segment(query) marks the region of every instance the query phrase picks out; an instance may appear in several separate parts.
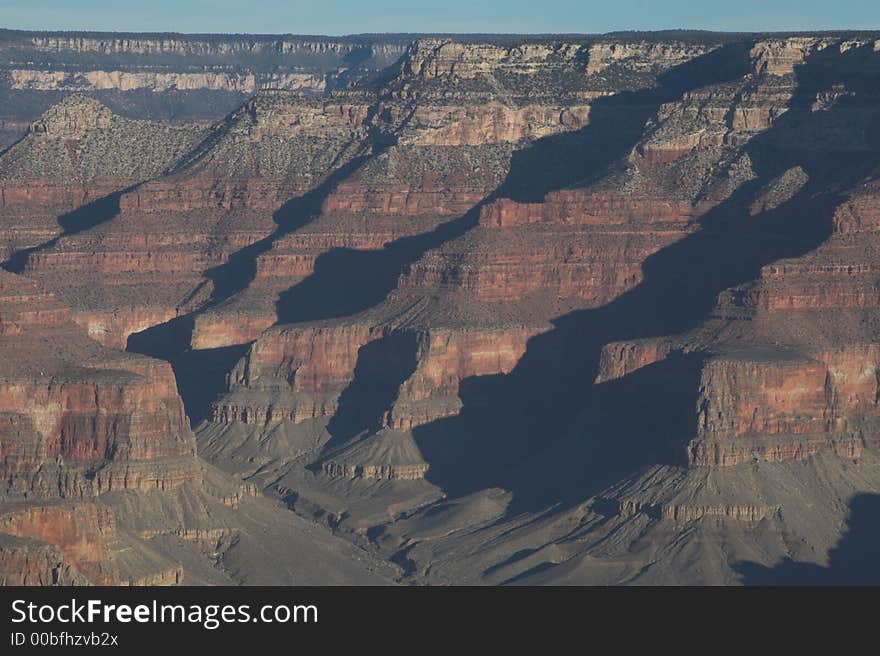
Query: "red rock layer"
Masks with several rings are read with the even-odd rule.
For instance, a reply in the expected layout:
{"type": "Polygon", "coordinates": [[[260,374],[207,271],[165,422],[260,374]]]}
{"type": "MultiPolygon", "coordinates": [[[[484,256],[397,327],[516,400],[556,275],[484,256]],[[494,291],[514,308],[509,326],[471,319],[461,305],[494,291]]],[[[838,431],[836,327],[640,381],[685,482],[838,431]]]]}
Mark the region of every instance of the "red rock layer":
{"type": "Polygon", "coordinates": [[[602,348],[595,385],[601,383],[621,378],[641,368],[665,359],[673,349],[673,345],[670,340],[648,338],[648,339],[609,343],[602,348]]]}
{"type": "Polygon", "coordinates": [[[336,410],[339,396],[352,380],[360,347],[378,336],[367,326],[358,324],[334,326],[316,324],[268,330],[229,374],[230,393],[218,401],[214,408],[212,421],[216,423],[242,422],[246,424],[269,425],[284,420],[298,422],[308,419],[332,416],[336,410]]]}
{"type": "Polygon", "coordinates": [[[0,276],[0,350],[4,354],[0,374],[0,460],[8,494],[73,497],[96,495],[110,490],[131,489],[136,490],[171,489],[189,481],[200,482],[202,473],[195,458],[195,443],[177,391],[175,379],[168,363],[105,350],[87,338],[69,319],[69,313],[54,299],[25,278],[6,273],[0,276]]]}
{"type": "Polygon", "coordinates": [[[440,418],[457,414],[462,405],[458,395],[460,382],[468,377],[511,372],[525,351],[526,341],[537,331],[526,329],[472,329],[465,332],[453,329],[436,328],[420,332],[416,368],[398,389],[395,401],[384,418],[383,424],[392,429],[407,430],[440,418]]]}
{"type": "MultiPolygon", "coordinates": [[[[204,272],[223,263],[229,255],[279,230],[273,215],[288,200],[299,196],[321,182],[334,169],[363,151],[368,104],[355,95],[345,102],[327,102],[282,92],[263,92],[239,111],[213,128],[205,141],[177,162],[174,173],[139,186],[119,198],[119,215],[86,232],[64,237],[50,249],[30,255],[24,273],[40,279],[73,307],[74,319],[105,344],[122,347],[131,334],[198,307],[211,295],[211,283],[204,272]]],[[[284,217],[279,222],[300,217],[284,217]]]]}
{"type": "Polygon", "coordinates": [[[56,219],[85,205],[159,174],[196,143],[205,131],[201,126],[170,126],[148,121],[135,121],[116,116],[95,100],[78,96],[69,96],[30,125],[28,134],[0,157],[0,223],[4,236],[4,245],[0,255],[4,259],[19,250],[39,246],[63,232],[56,219]]]}
{"type": "MultiPolygon", "coordinates": [[[[92,583],[108,585],[117,582],[120,573],[109,558],[108,544],[116,537],[116,525],[112,512],[90,503],[36,506],[10,510],[0,513],[0,532],[18,537],[35,539],[55,546],[63,563],[92,583]]],[[[30,583],[52,584],[57,582],[38,580],[30,583]]],[[[38,576],[46,576],[37,570],[38,576]]]]}
{"type": "Polygon", "coordinates": [[[36,540],[19,538],[5,534],[0,534],[0,584],[11,586],[38,586],[61,585],[68,586],[88,584],[88,580],[67,564],[57,546],[36,540]]]}
{"type": "Polygon", "coordinates": [[[749,309],[767,317],[794,310],[867,310],[880,308],[880,266],[877,261],[880,250],[880,213],[880,183],[872,181],[857,189],[836,210],[833,217],[833,232],[830,238],[814,251],[796,260],[782,260],[764,267],[758,280],[752,285],[736,290],[723,300],[726,304],[749,309]]]}
{"type": "MultiPolygon", "coordinates": [[[[200,490],[203,470],[196,457],[195,438],[189,426],[169,363],[110,350],[89,339],[71,319],[69,309],[24,277],[0,271],[0,473],[5,493],[0,498],[0,578],[11,584],[117,584],[129,579],[128,569],[115,562],[120,548],[113,511],[95,499],[108,492],[148,493],[173,491],[186,484],[200,490]]],[[[145,560],[136,570],[152,583],[179,582],[183,571],[150,573],[154,565],[145,560]]]]}
{"type": "Polygon", "coordinates": [[[875,345],[850,347],[814,354],[813,358],[794,357],[783,352],[753,353],[713,357],[703,367],[699,393],[696,437],[687,448],[691,466],[730,466],[755,459],[776,460],[807,457],[824,450],[831,450],[844,457],[857,458],[862,448],[860,420],[879,412],[877,368],[880,363],[880,351],[875,345]]]}
{"type": "Polygon", "coordinates": [[[462,253],[454,245],[431,253],[408,269],[400,282],[401,289],[443,288],[464,291],[485,302],[519,301],[537,294],[545,294],[554,298],[574,298],[593,305],[603,304],[637,285],[642,279],[641,264],[645,258],[686,234],[686,227],[669,225],[655,230],[636,231],[610,226],[601,229],[568,231],[541,227],[532,231],[511,231],[504,234],[494,234],[479,230],[470,235],[477,243],[462,253]]]}

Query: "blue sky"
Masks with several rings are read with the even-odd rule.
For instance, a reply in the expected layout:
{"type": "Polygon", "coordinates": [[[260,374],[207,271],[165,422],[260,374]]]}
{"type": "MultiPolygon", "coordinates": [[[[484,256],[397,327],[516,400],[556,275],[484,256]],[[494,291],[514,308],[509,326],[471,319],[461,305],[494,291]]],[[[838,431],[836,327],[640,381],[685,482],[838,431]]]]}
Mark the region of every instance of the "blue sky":
{"type": "Polygon", "coordinates": [[[693,28],[733,31],[836,29],[880,29],[880,0],[487,0],[433,0],[424,3],[417,0],[238,0],[0,0],[0,27],[26,29],[80,29],[122,31],[146,31],[339,34],[370,32],[505,32],[528,33],[567,32],[590,33],[627,29],[693,28]]]}

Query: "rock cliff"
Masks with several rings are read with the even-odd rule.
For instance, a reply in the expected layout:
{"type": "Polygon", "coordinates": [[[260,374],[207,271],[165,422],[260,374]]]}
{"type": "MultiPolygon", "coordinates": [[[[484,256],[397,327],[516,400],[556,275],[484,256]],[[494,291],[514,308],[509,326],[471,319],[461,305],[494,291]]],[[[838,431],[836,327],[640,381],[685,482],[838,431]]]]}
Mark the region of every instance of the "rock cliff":
{"type": "Polygon", "coordinates": [[[32,585],[109,584],[181,584],[187,575],[195,582],[212,576],[208,562],[189,571],[176,561],[198,562],[200,546],[219,536],[248,533],[235,512],[243,495],[225,478],[205,481],[204,466],[197,457],[196,444],[169,363],[106,348],[89,338],[71,319],[71,311],[28,279],[2,271],[0,287],[0,471],[4,485],[0,506],[0,569],[4,583],[32,585]],[[155,543],[157,537],[169,534],[183,535],[193,545],[182,550],[155,543]],[[141,499],[142,508],[129,513],[123,500],[141,499]],[[149,525],[149,530],[138,529],[138,523],[149,525]]]}

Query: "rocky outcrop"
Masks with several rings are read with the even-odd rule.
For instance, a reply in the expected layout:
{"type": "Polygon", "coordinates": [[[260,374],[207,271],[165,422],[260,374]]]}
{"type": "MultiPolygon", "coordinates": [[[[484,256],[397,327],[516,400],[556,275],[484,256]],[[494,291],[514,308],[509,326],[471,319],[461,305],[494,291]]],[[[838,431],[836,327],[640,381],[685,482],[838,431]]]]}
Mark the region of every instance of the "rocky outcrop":
{"type": "Polygon", "coordinates": [[[674,345],[667,339],[647,339],[608,343],[602,349],[595,384],[599,384],[624,377],[648,365],[664,360],[673,351],[674,345]]]}
{"type": "Polygon", "coordinates": [[[810,35],[761,40],[755,43],[751,51],[753,69],[756,74],[764,74],[776,76],[787,75],[794,73],[796,67],[804,63],[808,57],[829,48],[841,53],[853,48],[861,47],[867,45],[875,48],[877,40],[869,38],[850,38],[842,39],[831,36],[822,37],[810,35]]]}
{"type": "Polygon", "coordinates": [[[588,123],[589,105],[552,105],[536,104],[514,107],[494,102],[476,106],[448,105],[419,106],[412,115],[400,139],[400,144],[431,146],[480,146],[500,142],[517,142],[521,140],[539,138],[562,131],[579,129],[588,123]]]}
{"type": "Polygon", "coordinates": [[[401,64],[401,69],[407,79],[412,78],[429,81],[438,78],[456,78],[467,80],[483,77],[487,74],[533,75],[546,73],[548,66],[563,70],[569,67],[582,65],[582,48],[576,44],[526,44],[508,47],[487,43],[463,43],[448,39],[420,39],[410,46],[401,64]]]}
{"type": "Polygon", "coordinates": [[[337,408],[339,396],[353,379],[359,349],[373,338],[374,334],[369,327],[361,325],[335,326],[313,325],[267,331],[250,349],[248,353],[229,374],[230,393],[218,401],[213,410],[213,421],[217,423],[241,422],[246,424],[269,425],[285,420],[295,423],[314,418],[331,417],[337,408]]]}
{"type": "MultiPolygon", "coordinates": [[[[111,512],[87,503],[82,504],[29,507],[25,509],[7,511],[0,515],[0,532],[21,538],[37,539],[56,547],[64,564],[60,572],[57,564],[50,570],[52,578],[47,581],[44,566],[37,565],[37,571],[28,575],[37,574],[43,584],[63,584],[64,569],[68,568],[95,584],[110,584],[118,580],[120,574],[109,561],[107,545],[116,537],[116,524],[111,512]]],[[[29,553],[28,558],[36,558],[38,563],[42,556],[38,553],[29,553]]]]}
{"type": "Polygon", "coordinates": [[[205,131],[204,127],[191,125],[176,126],[153,122],[127,119],[115,114],[98,101],[81,95],[70,95],[30,124],[29,136],[4,154],[0,168],[4,180],[31,180],[42,178],[64,182],[69,178],[85,183],[115,178],[130,180],[142,180],[160,173],[199,142],[205,131]]]}
{"type": "Polygon", "coordinates": [[[174,377],[168,363],[106,351],[82,334],[62,305],[24,278],[4,273],[0,282],[0,322],[5,365],[0,370],[0,456],[7,495],[72,498],[90,497],[112,490],[169,490],[188,482],[200,482],[202,472],[195,458],[195,443],[177,391],[174,377]],[[47,343],[59,344],[53,351],[45,348],[47,343]]]}
{"type": "MultiPolygon", "coordinates": [[[[588,82],[564,77],[575,70],[585,77],[607,74],[609,68],[624,71],[634,78],[654,76],[668,69],[708,52],[712,48],[701,44],[688,45],[678,42],[598,42],[590,44],[578,43],[525,43],[507,46],[490,43],[465,43],[442,39],[421,39],[412,45],[402,60],[401,68],[404,73],[418,81],[457,78],[485,85],[491,84],[492,77],[502,84],[512,77],[527,78],[534,75],[537,89],[548,93],[553,82],[563,78],[568,83],[554,94],[575,96],[592,88],[588,82]]],[[[597,83],[601,84],[600,80],[593,80],[593,90],[597,83]]]]}
{"type": "Polygon", "coordinates": [[[793,458],[804,458],[826,449],[848,458],[858,457],[863,446],[859,420],[877,412],[877,350],[872,345],[822,353],[811,359],[785,353],[743,353],[709,359],[702,371],[698,407],[696,437],[688,447],[690,464],[700,466],[729,466],[759,458],[771,461],[793,458]]]}
{"type": "Polygon", "coordinates": [[[6,534],[0,534],[0,584],[11,586],[43,586],[56,585],[71,586],[88,584],[88,580],[72,568],[64,559],[57,546],[31,539],[21,538],[6,534]]]}
{"type": "Polygon", "coordinates": [[[73,94],[30,124],[29,134],[0,156],[0,224],[4,232],[4,245],[0,249],[0,257],[7,258],[18,252],[45,244],[67,229],[76,230],[92,221],[106,220],[114,211],[114,194],[160,173],[196,144],[204,133],[204,128],[196,126],[171,126],[154,122],[129,120],[116,115],[98,101],[73,94]],[[73,214],[82,207],[80,214],[73,214]]]}
{"type": "Polygon", "coordinates": [[[113,510],[96,502],[107,493],[167,493],[185,486],[201,487],[202,469],[195,454],[195,439],[189,427],[169,364],[105,349],[89,339],[71,319],[69,309],[25,278],[3,272],[0,276],[0,472],[4,485],[0,501],[3,577],[24,584],[115,584],[128,578],[128,567],[114,562],[119,540],[113,510]]]}
{"type": "Polygon", "coordinates": [[[780,75],[793,74],[795,66],[802,64],[807,56],[827,44],[821,39],[809,37],[779,39],[762,41],[754,45],[751,52],[753,71],[758,74],[780,75]]]}
{"type": "Polygon", "coordinates": [[[611,72],[607,70],[611,67],[631,69],[636,72],[646,71],[654,74],[666,70],[708,52],[712,48],[702,44],[662,43],[644,41],[640,42],[602,42],[591,45],[587,52],[587,74],[594,75],[611,72]]]}
{"type": "Polygon", "coordinates": [[[800,258],[779,260],[762,268],[759,278],[751,284],[733,291],[723,301],[728,304],[753,310],[768,318],[792,311],[863,311],[880,307],[880,299],[876,291],[880,270],[875,263],[878,245],[876,239],[878,228],[875,211],[878,195],[876,181],[871,181],[851,191],[845,201],[837,206],[831,218],[832,231],[828,239],[812,252],[800,258]]]}
{"type": "Polygon", "coordinates": [[[412,437],[411,430],[439,419],[456,415],[460,411],[459,386],[466,378],[509,373],[525,351],[527,340],[544,327],[467,329],[435,327],[373,327],[363,318],[358,323],[308,324],[267,330],[229,374],[228,393],[214,404],[211,426],[246,426],[250,430],[271,430],[281,425],[292,431],[294,426],[318,420],[343,442],[365,431],[368,436],[322,461],[322,470],[331,477],[411,480],[423,478],[429,468],[412,437]]]}
{"type": "Polygon", "coordinates": [[[537,331],[533,329],[491,329],[462,331],[454,329],[434,328],[419,334],[415,368],[410,376],[400,385],[393,403],[385,415],[383,423],[391,429],[408,430],[441,418],[456,415],[461,408],[459,389],[460,382],[468,377],[510,373],[525,351],[527,340],[537,331]]]}
{"type": "Polygon", "coordinates": [[[691,505],[671,503],[645,504],[629,500],[619,502],[619,512],[624,515],[633,515],[641,513],[656,515],[665,520],[681,523],[692,522],[705,518],[729,520],[756,523],[775,516],[780,512],[780,506],[744,505],[691,505]]]}

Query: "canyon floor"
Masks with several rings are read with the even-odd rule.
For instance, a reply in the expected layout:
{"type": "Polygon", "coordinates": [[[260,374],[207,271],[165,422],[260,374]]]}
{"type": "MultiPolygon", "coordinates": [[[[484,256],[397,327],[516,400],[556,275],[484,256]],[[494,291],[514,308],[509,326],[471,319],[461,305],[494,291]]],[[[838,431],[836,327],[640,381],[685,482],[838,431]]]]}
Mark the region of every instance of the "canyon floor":
{"type": "Polygon", "coordinates": [[[0,582],[7,584],[676,585],[880,583],[880,340],[880,35],[874,33],[746,34],[659,32],[572,37],[470,36],[247,37],[0,31],[0,468],[0,582]]]}

